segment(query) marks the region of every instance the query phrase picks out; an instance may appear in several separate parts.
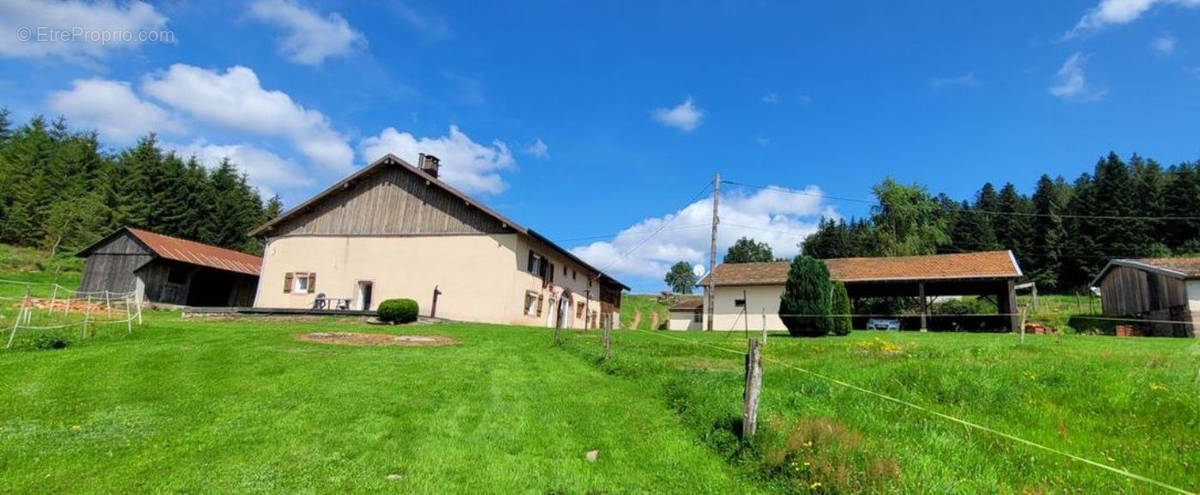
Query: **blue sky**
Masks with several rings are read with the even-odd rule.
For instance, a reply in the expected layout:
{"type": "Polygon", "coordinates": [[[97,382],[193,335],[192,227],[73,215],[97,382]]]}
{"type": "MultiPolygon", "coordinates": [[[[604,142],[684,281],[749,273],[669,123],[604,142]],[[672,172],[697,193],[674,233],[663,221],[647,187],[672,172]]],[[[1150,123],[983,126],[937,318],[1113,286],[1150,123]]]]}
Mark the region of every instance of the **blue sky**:
{"type": "Polygon", "coordinates": [[[0,11],[0,93],[18,121],[36,114],[65,115],[77,126],[98,128],[105,143],[122,147],[146,132],[157,132],[166,146],[211,162],[230,155],[250,174],[253,183],[293,205],[387,151],[412,159],[419,150],[441,155],[448,181],[567,247],[641,291],[661,290],[664,267],[677,260],[706,263],[708,194],[690,201],[717,170],[728,180],[793,189],[804,194],[729,187],[723,192],[721,249],[743,234],[762,239],[787,256],[822,215],[863,215],[867,205],[822,196],[868,198],[871,186],[887,175],[966,199],[985,181],[1012,181],[1027,192],[1042,172],[1074,178],[1107,152],[1140,153],[1168,164],[1200,158],[1195,117],[1200,110],[1200,0],[1098,0],[1047,2],[934,2],[861,4],[592,2],[461,3],[264,0],[249,2],[44,2],[1,0],[0,11]],[[86,34],[63,40],[47,40],[46,28],[86,34]],[[95,38],[105,32],[133,33],[133,38],[102,42],[95,38]],[[669,220],[661,234],[642,242],[669,220]]]}

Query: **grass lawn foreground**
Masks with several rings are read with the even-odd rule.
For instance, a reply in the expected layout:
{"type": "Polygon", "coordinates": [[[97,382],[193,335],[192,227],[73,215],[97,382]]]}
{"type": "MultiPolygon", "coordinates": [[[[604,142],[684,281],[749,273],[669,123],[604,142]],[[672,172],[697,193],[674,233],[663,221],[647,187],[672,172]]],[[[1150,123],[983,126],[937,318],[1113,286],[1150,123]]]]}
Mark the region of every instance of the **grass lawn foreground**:
{"type": "MultiPolygon", "coordinates": [[[[795,339],[774,333],[767,345],[759,436],[739,439],[744,337],[741,333],[692,333],[628,330],[614,332],[613,357],[603,360],[599,332],[567,331],[557,347],[547,329],[468,324],[374,327],[354,318],[287,318],[183,319],[178,312],[151,312],[132,337],[112,326],[60,350],[35,350],[26,345],[0,353],[0,478],[4,492],[325,492],[338,491],[584,493],[674,492],[699,493],[1160,493],[1159,488],[849,389],[792,368],[799,367],[1192,491],[1200,490],[1200,346],[1195,339],[1119,338],[1089,335],[1029,336],[1023,345],[1014,334],[855,332],[845,337],[795,339]],[[352,347],[297,341],[297,333],[342,331],[443,335],[461,343],[442,347],[352,347]]],[[[17,270],[0,279],[77,284],[78,273],[17,270]]],[[[0,325],[11,321],[21,285],[0,285],[0,325]]],[[[1,258],[16,259],[28,253],[8,251],[1,258]]]]}

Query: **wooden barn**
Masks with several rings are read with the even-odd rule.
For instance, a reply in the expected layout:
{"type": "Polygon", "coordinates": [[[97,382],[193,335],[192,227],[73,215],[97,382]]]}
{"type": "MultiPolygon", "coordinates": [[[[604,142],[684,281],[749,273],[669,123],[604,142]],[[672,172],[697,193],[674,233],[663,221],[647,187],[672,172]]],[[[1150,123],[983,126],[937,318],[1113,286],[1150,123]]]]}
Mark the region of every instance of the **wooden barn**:
{"type": "Polygon", "coordinates": [[[1185,258],[1119,259],[1111,260],[1091,284],[1100,288],[1103,311],[1105,315],[1157,321],[1138,326],[1142,333],[1160,336],[1192,337],[1200,335],[1194,323],[1200,323],[1200,257],[1185,258]]]}
{"type": "Polygon", "coordinates": [[[262,262],[261,257],[196,242],[167,236],[124,226],[76,255],[86,259],[79,291],[139,292],[143,301],[175,305],[229,307],[252,306],[262,262]]]}

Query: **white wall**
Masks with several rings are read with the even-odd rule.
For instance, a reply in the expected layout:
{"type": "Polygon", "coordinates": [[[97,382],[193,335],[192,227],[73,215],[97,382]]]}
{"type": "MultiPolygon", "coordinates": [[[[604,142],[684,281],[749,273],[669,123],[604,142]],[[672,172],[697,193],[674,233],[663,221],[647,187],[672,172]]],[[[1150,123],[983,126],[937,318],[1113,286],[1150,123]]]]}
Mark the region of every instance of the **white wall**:
{"type": "Polygon", "coordinates": [[[704,328],[702,322],[696,322],[694,318],[694,311],[685,311],[679,312],[673,311],[669,313],[668,330],[676,330],[680,331],[693,330],[700,330],[704,328]]]}
{"type": "MultiPolygon", "coordinates": [[[[714,331],[744,331],[748,325],[749,330],[764,330],[764,313],[766,330],[787,330],[778,314],[779,301],[785,286],[781,285],[740,286],[719,286],[715,288],[713,326],[714,331]],[[735,299],[746,299],[746,308],[735,307],[735,299]],[[747,310],[744,320],[743,309],[747,310]]],[[[703,328],[707,328],[707,308],[708,300],[707,295],[704,299],[706,307],[703,328]]]]}

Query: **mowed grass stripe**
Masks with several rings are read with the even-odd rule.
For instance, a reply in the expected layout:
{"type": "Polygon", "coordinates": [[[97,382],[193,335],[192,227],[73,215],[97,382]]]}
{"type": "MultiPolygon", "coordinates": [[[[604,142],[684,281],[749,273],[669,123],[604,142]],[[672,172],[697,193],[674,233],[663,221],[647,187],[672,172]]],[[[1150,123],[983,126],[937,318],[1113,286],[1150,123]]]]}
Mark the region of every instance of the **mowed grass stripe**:
{"type": "Polygon", "coordinates": [[[0,475],[13,491],[311,491],[394,489],[410,493],[646,491],[751,492],[721,458],[695,442],[659,399],[627,381],[614,380],[570,355],[552,350],[548,331],[480,325],[404,326],[405,333],[435,332],[461,339],[463,345],[437,348],[355,348],[296,342],[291,335],[301,331],[380,330],[346,321],[271,323],[264,321],[210,322],[182,321],[172,314],[155,314],[133,339],[101,337],[58,352],[6,352],[0,365],[0,475]],[[599,462],[589,464],[583,456],[590,449],[600,450],[599,462]]]}

